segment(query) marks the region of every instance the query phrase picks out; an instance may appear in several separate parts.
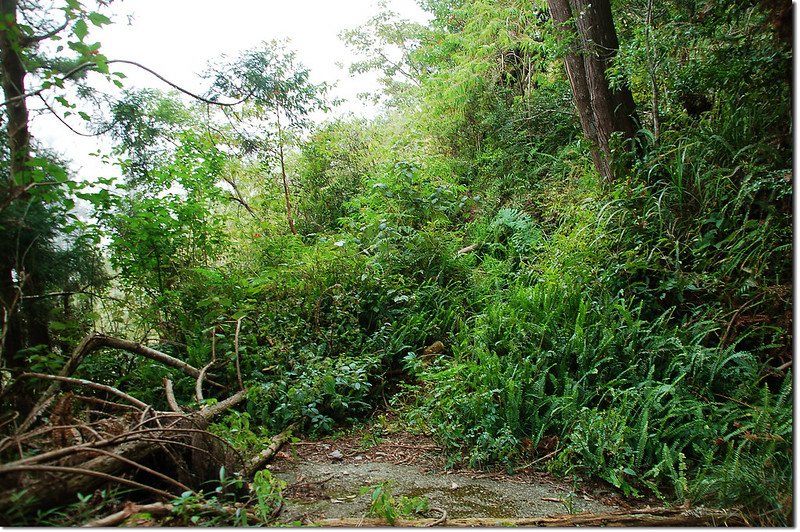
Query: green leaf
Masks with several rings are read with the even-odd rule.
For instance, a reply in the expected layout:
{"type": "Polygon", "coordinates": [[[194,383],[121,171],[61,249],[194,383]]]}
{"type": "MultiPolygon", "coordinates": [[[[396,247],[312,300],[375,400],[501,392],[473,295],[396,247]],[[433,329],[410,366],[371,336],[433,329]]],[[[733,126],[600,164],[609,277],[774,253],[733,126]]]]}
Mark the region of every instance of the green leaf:
{"type": "Polygon", "coordinates": [[[88,27],[85,21],[81,19],[76,22],[73,28],[73,32],[78,39],[82,41],[88,33],[88,27]]]}
{"type": "Polygon", "coordinates": [[[96,12],[90,12],[88,15],[89,20],[96,26],[99,27],[106,24],[110,24],[111,22],[110,18],[100,13],[96,12]]]}

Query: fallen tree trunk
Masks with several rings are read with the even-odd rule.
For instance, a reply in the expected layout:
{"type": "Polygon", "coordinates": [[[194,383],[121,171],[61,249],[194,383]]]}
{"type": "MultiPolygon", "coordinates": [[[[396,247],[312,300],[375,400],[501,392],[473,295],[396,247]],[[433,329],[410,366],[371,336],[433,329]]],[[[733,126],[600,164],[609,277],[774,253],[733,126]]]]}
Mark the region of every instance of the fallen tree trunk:
{"type": "Polygon", "coordinates": [[[159,517],[169,515],[173,509],[172,505],[164,503],[156,503],[141,505],[135,504],[131,502],[127,502],[122,510],[104,517],[90,521],[82,525],[84,527],[112,527],[120,524],[133,515],[144,513],[154,517],[159,517]]]}
{"type": "MultiPolygon", "coordinates": [[[[28,501],[41,507],[48,507],[73,500],[77,492],[88,493],[105,483],[132,469],[131,462],[139,463],[162,448],[156,441],[196,448],[194,434],[205,433],[203,429],[214,416],[236,405],[245,398],[246,392],[242,391],[216,404],[187,415],[172,413],[155,413],[152,417],[129,428],[128,432],[112,439],[120,442],[113,449],[87,461],[82,461],[69,472],[57,469],[58,464],[51,466],[49,472],[38,466],[41,473],[35,480],[27,479],[23,483],[18,475],[26,469],[32,470],[25,459],[0,466],[0,477],[11,478],[16,481],[1,483],[3,488],[0,494],[0,515],[6,514],[22,501],[28,501]],[[190,439],[191,443],[175,440],[179,436],[190,439]],[[164,425],[165,420],[172,423],[164,425]]],[[[74,446],[74,451],[59,459],[86,453],[95,446],[111,447],[109,439],[92,444],[74,446]]]]}
{"type": "MultiPolygon", "coordinates": [[[[91,353],[104,347],[119,349],[151,359],[173,368],[178,369],[187,375],[199,379],[202,371],[181,360],[146,346],[127,340],[112,337],[99,333],[94,333],[86,336],[75,349],[70,358],[60,371],[57,377],[68,377],[73,374],[82,360],[91,353]]],[[[46,390],[17,430],[18,434],[25,431],[47,407],[53,399],[61,384],[57,380],[46,390]]],[[[223,389],[224,386],[210,379],[205,379],[210,383],[223,389]]]]}
{"type": "Polygon", "coordinates": [[[327,527],[380,527],[385,526],[408,527],[443,526],[458,527],[505,527],[509,526],[540,527],[598,527],[603,526],[624,527],[649,527],[672,526],[688,527],[711,526],[748,526],[746,520],[737,512],[726,510],[698,508],[646,508],[635,510],[625,510],[602,513],[585,513],[533,518],[471,518],[449,519],[443,522],[438,519],[424,519],[418,520],[396,519],[393,526],[382,519],[369,518],[323,519],[312,524],[327,527]]]}
{"type": "Polygon", "coordinates": [[[297,426],[296,422],[279,434],[272,438],[272,443],[265,449],[253,457],[245,467],[243,474],[246,477],[250,477],[267,463],[290,437],[292,432],[297,426]]]}

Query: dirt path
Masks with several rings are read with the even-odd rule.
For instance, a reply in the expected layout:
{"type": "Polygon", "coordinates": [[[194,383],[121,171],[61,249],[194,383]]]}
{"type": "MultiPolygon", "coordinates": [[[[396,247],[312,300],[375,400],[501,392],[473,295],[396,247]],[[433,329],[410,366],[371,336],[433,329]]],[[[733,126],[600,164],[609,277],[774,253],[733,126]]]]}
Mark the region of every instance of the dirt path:
{"type": "MultiPolygon", "coordinates": [[[[430,439],[402,432],[378,438],[365,431],[334,440],[304,441],[291,444],[282,450],[268,468],[287,483],[284,505],[279,522],[308,524],[326,518],[362,518],[368,515],[371,502],[370,493],[362,493],[363,488],[388,482],[388,488],[396,500],[403,496],[425,498],[431,507],[445,510],[449,518],[526,518],[581,512],[601,513],[620,509],[619,502],[610,492],[599,490],[589,491],[562,482],[545,473],[526,471],[510,475],[504,473],[468,470],[446,470],[442,453],[430,439]]],[[[437,517],[437,511],[430,511],[428,517],[437,517]]]]}

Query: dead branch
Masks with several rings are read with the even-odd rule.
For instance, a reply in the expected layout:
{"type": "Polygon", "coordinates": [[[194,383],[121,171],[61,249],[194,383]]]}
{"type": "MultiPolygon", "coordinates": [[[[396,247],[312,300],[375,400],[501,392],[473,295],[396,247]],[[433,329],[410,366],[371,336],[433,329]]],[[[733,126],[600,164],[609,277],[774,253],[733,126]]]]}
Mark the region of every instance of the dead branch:
{"type": "MultiPolygon", "coordinates": [[[[168,498],[173,496],[164,491],[120,478],[120,474],[131,467],[129,461],[139,463],[160,450],[145,434],[154,438],[172,440],[169,436],[184,433],[207,437],[215,437],[203,429],[186,427],[193,424],[204,427],[212,417],[236,405],[245,398],[247,392],[241,391],[226,399],[186,416],[170,413],[159,413],[145,421],[151,423],[160,418],[168,418],[173,420],[170,425],[153,428],[142,428],[103,440],[42,453],[38,456],[25,458],[13,463],[0,466],[0,476],[11,476],[12,480],[19,473],[39,471],[54,473],[54,478],[39,478],[24,485],[25,497],[41,507],[54,505],[72,500],[77,492],[86,493],[109,481],[117,482],[149,491],[168,498]],[[81,463],[79,468],[48,465],[32,465],[32,461],[52,460],[77,453],[86,452],[114,445],[113,456],[103,454],[81,463]]],[[[13,490],[4,482],[6,489],[0,491],[0,515],[18,503],[20,485],[13,490]]],[[[205,463],[212,464],[217,461],[204,456],[205,463]]]]}
{"type": "Polygon", "coordinates": [[[237,383],[240,390],[244,390],[243,379],[242,379],[240,359],[239,352],[239,338],[242,320],[244,317],[237,318],[234,340],[235,365],[237,377],[237,383]]]}
{"type": "Polygon", "coordinates": [[[196,413],[202,417],[202,418],[207,420],[222,412],[227,410],[239,403],[246,397],[247,390],[241,390],[232,396],[214,405],[207,406],[196,413]]]}
{"type": "Polygon", "coordinates": [[[441,513],[440,517],[424,526],[428,527],[432,527],[436,526],[441,525],[447,521],[448,516],[447,511],[441,508],[436,507],[432,507],[429,509],[437,511],[441,513]]]}
{"type": "Polygon", "coordinates": [[[127,394],[116,388],[87,380],[68,377],[50,375],[38,373],[22,373],[19,378],[37,378],[45,380],[51,380],[84,386],[115,395],[142,409],[148,409],[149,405],[127,394]]]}
{"type": "MultiPolygon", "coordinates": [[[[86,336],[75,349],[70,358],[59,373],[58,377],[67,377],[73,374],[83,359],[92,352],[104,347],[119,349],[148,358],[180,370],[185,374],[195,378],[199,377],[200,371],[187,363],[159,351],[137,343],[97,333],[93,333],[86,336]]],[[[42,413],[52,401],[60,386],[59,382],[54,382],[42,395],[27,417],[17,429],[17,433],[24,432],[42,413]]],[[[223,385],[207,378],[208,383],[224,389],[223,385]]]]}
{"type": "Polygon", "coordinates": [[[79,395],[75,394],[74,398],[81,401],[89,403],[93,403],[102,406],[107,406],[113,408],[128,410],[136,410],[136,407],[132,406],[105,400],[96,397],[79,395]]]}
{"type": "Polygon", "coordinates": [[[202,368],[196,380],[195,391],[195,396],[198,403],[202,403],[204,400],[202,388],[203,382],[205,378],[206,373],[215,362],[212,358],[212,361],[202,368]]]}
{"type": "MultiPolygon", "coordinates": [[[[197,378],[200,373],[198,369],[181,360],[151,348],[138,343],[108,336],[96,332],[92,337],[92,340],[84,356],[90,352],[103,347],[119,349],[133,353],[162,363],[165,365],[181,370],[184,374],[197,378]]],[[[209,382],[219,387],[224,386],[209,380],[209,382]]]]}
{"type": "MultiPolygon", "coordinates": [[[[130,502],[126,502],[122,510],[105,517],[90,521],[81,526],[86,527],[112,527],[120,525],[128,518],[137,514],[149,514],[150,516],[161,517],[166,516],[172,513],[174,506],[170,504],[162,503],[154,503],[141,505],[130,502]]],[[[207,504],[199,504],[197,510],[230,516],[243,508],[232,507],[207,504]]],[[[245,512],[248,518],[256,522],[265,522],[252,511],[244,509],[245,512]]]]}
{"type": "Polygon", "coordinates": [[[481,245],[476,243],[477,244],[472,244],[465,247],[457,251],[456,256],[461,256],[471,252],[478,248],[481,245]]]}
{"type": "MultiPolygon", "coordinates": [[[[54,381],[48,389],[43,393],[26,418],[17,429],[17,434],[24,432],[38,417],[49,405],[54,399],[56,393],[60,387],[59,381],[54,381]]],[[[59,377],[67,377],[72,375],[87,351],[93,341],[93,335],[87,335],[75,349],[70,358],[59,373],[59,377]]]]}
{"type": "Polygon", "coordinates": [[[148,473],[184,491],[194,491],[184,484],[166,475],[144,465],[114,453],[100,449],[92,448],[90,449],[83,449],[79,452],[100,454],[112,457],[122,462],[135,468],[148,473]]]}
{"type": "Polygon", "coordinates": [[[415,445],[403,444],[387,442],[381,442],[380,445],[382,447],[390,447],[406,449],[417,450],[424,450],[439,451],[443,449],[439,446],[433,445],[415,445]]]}
{"type": "Polygon", "coordinates": [[[153,493],[157,495],[168,499],[173,497],[171,493],[144,484],[101,471],[97,471],[87,467],[75,467],[42,465],[20,465],[4,467],[3,472],[8,473],[32,471],[70,473],[74,475],[83,475],[100,478],[106,481],[111,481],[126,485],[153,493]]]}
{"type": "Polygon", "coordinates": [[[122,523],[131,516],[142,513],[150,514],[152,516],[165,516],[171,514],[173,507],[171,504],[159,503],[140,505],[130,502],[126,502],[122,510],[105,517],[90,521],[82,525],[84,527],[113,527],[122,523]]]}
{"type": "Polygon", "coordinates": [[[61,425],[53,425],[45,426],[24,434],[9,436],[0,441],[0,453],[14,443],[20,443],[29,440],[38,436],[42,436],[56,431],[60,431],[72,429],[84,430],[88,431],[99,440],[102,439],[96,430],[91,428],[92,425],[98,425],[103,422],[99,422],[61,425]]]}
{"type": "Polygon", "coordinates": [[[168,405],[172,411],[181,414],[183,413],[183,411],[177,402],[175,398],[173,388],[173,383],[169,378],[165,377],[163,379],[163,385],[165,390],[166,398],[168,405]]]}
{"type": "Polygon", "coordinates": [[[285,430],[272,438],[272,443],[265,449],[253,457],[242,472],[243,476],[250,477],[272,458],[280,448],[290,437],[292,432],[297,427],[297,423],[291,425],[285,430]]]}
{"type": "MultiPolygon", "coordinates": [[[[570,527],[631,526],[640,527],[673,526],[687,527],[712,526],[746,526],[746,521],[739,512],[722,509],[708,509],[700,507],[691,509],[681,508],[647,508],[635,510],[624,510],[594,514],[590,513],[569,514],[546,517],[518,518],[472,518],[450,519],[440,525],[455,527],[505,527],[512,526],[535,527],[570,527]]],[[[312,524],[327,527],[372,527],[391,526],[385,520],[376,518],[344,518],[340,519],[323,519],[312,524]]],[[[400,527],[419,527],[434,526],[441,518],[434,520],[422,519],[418,520],[396,519],[393,526],[400,527]]]]}

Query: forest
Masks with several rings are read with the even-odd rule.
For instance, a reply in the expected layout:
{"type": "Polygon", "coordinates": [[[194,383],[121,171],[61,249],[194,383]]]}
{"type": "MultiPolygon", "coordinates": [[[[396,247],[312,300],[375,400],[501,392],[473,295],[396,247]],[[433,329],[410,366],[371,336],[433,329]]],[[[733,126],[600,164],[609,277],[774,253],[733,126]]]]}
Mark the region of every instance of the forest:
{"type": "MultiPolygon", "coordinates": [[[[340,35],[351,51],[350,74],[378,74],[380,91],[363,95],[381,109],[374,117],[339,114],[328,83],[316,83],[290,43],[272,35],[236,56],[212,58],[195,86],[181,86],[143,63],[107,56],[92,32],[113,25],[109,0],[1,0],[0,5],[0,81],[3,88],[0,153],[0,524],[7,526],[111,526],[133,517],[151,526],[260,526],[277,524],[288,486],[265,466],[284,445],[362,433],[376,441],[395,430],[434,442],[446,469],[509,472],[531,470],[570,482],[605,486],[634,508],[730,510],[743,525],[793,525],[792,3],[788,0],[417,0],[429,17],[425,24],[402,18],[387,1],[340,35]],[[76,172],[63,151],[39,142],[30,123],[40,114],[52,115],[75,134],[105,139],[93,156],[116,171],[116,177],[76,172]],[[123,71],[145,71],[153,86],[130,88],[123,71]]],[[[390,522],[421,512],[382,484],[371,487],[371,515],[390,522]]]]}

